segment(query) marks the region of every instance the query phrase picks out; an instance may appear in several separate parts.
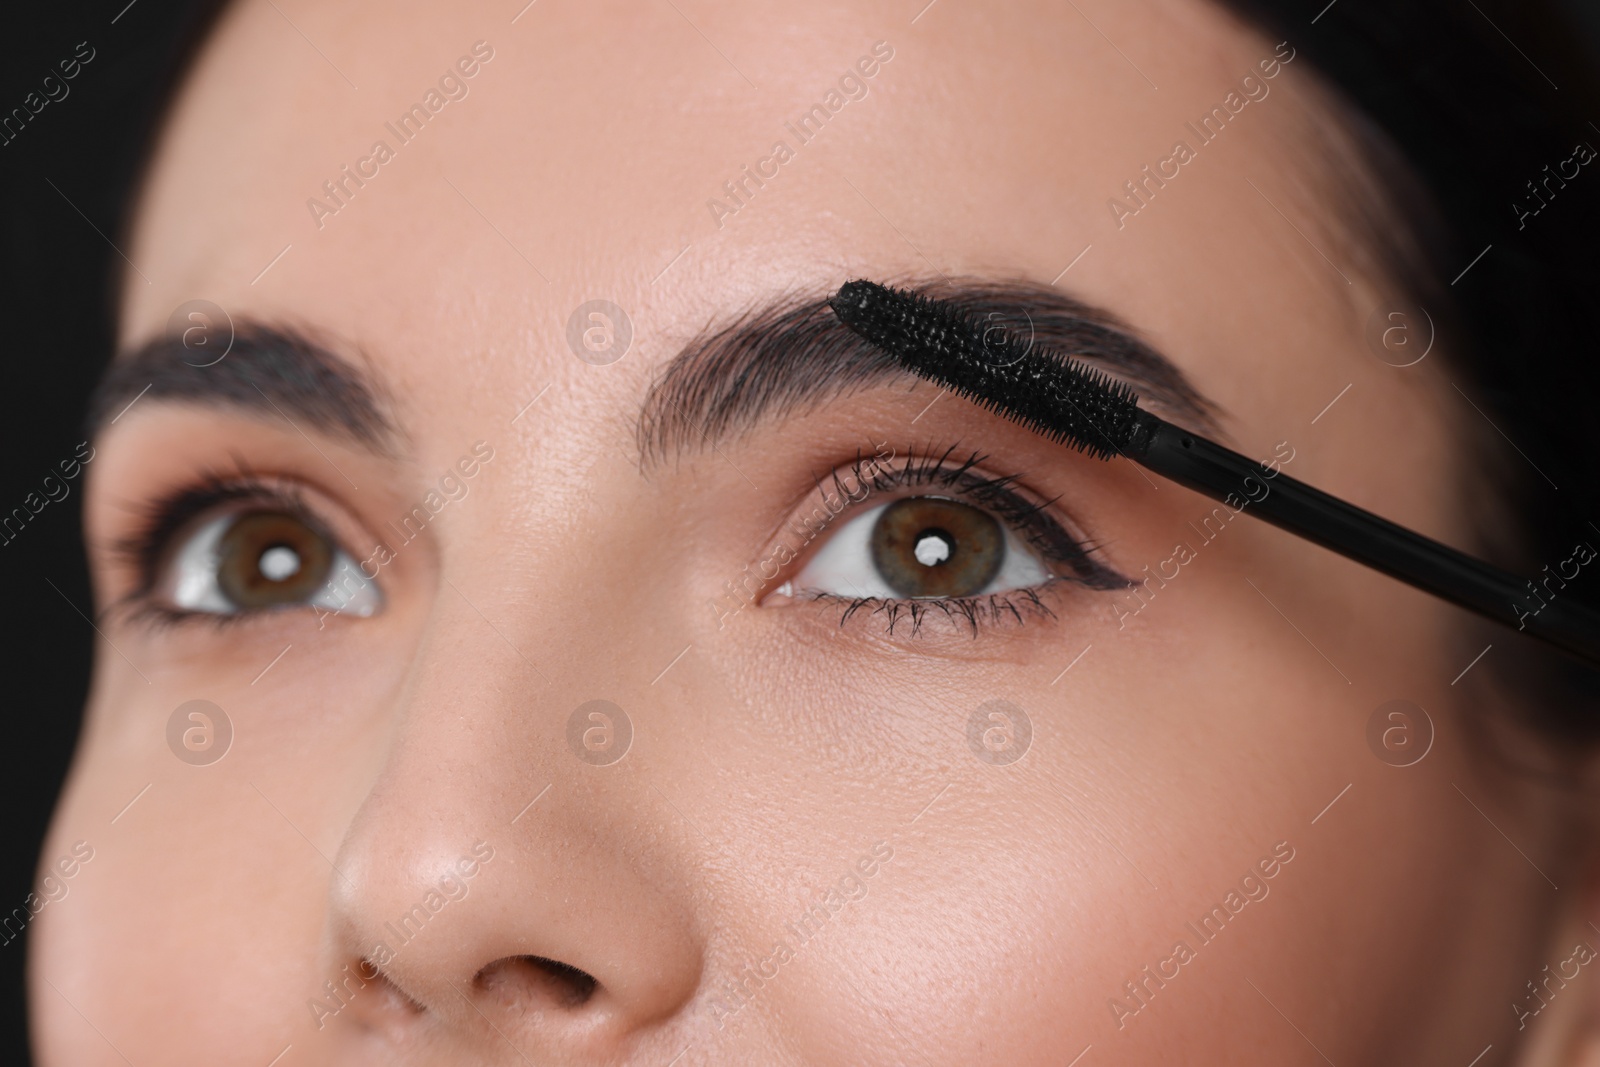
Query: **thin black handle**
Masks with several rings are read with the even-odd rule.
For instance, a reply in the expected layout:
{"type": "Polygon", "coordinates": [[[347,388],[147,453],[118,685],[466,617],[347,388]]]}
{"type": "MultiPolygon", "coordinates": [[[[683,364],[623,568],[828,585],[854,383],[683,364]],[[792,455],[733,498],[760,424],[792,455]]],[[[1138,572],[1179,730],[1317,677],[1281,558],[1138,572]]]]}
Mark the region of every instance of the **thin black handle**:
{"type": "Polygon", "coordinates": [[[1260,518],[1425,591],[1546,642],[1591,665],[1600,665],[1600,612],[1580,601],[1550,594],[1540,598],[1530,582],[1379,517],[1141,410],[1131,444],[1122,454],[1153,471],[1219,501],[1242,500],[1260,518]]]}

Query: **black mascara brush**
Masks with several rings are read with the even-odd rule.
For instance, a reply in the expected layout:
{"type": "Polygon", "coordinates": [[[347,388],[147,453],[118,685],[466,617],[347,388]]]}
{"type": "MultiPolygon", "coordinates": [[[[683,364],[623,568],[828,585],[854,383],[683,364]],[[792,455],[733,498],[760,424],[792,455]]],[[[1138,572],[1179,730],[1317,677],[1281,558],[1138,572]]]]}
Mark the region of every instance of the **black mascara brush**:
{"type": "Polygon", "coordinates": [[[1423,590],[1544,641],[1592,665],[1600,665],[1600,611],[1573,599],[1551,599],[1535,611],[1528,606],[1532,583],[1338,499],[1140,409],[1134,389],[1062,354],[1047,354],[929,298],[860,280],[847,283],[829,300],[834,312],[854,331],[893,355],[904,368],[1045,436],[1103,460],[1121,455],[1171,480],[1217,500],[1246,499],[1258,517],[1423,590]]]}

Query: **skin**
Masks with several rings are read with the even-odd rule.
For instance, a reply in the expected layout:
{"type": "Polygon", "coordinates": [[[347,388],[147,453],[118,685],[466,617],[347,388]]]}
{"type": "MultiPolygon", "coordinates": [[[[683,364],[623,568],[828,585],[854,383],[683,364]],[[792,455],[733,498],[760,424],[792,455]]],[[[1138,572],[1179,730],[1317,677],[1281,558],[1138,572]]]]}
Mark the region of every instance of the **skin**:
{"type": "Polygon", "coordinates": [[[1586,838],[1558,793],[1497,772],[1463,738],[1459,615],[1439,602],[1261,523],[1238,520],[1134,618],[1120,621],[1113,592],[1054,590],[1051,618],[913,636],[832,606],[774,596],[723,621],[709,605],[815,497],[813,480],[886,442],[902,458],[963,443],[1052,505],[1126,575],[1165,559],[1211,505],[1186,490],[1048,444],[927,384],[874,389],[762,426],[714,451],[642,465],[633,427],[650,382],[699,329],[787,292],[825,294],[849,277],[1018,276],[1062,288],[1129,321],[1218,403],[1227,439],[1252,457],[1293,449],[1287,472],[1444,541],[1470,543],[1456,469],[1460,412],[1438,356],[1402,371],[1374,359],[1362,330],[1395,285],[1364,266],[1311,157],[1309,132],[1328,123],[1300,62],[1120,229],[1105,203],[1276,46],[1196,2],[1048,6],[815,6],[540,4],[523,11],[430,4],[335,6],[244,1],[229,10],[170,116],[134,217],[120,331],[126,348],[162,333],[173,307],[201,296],[246,319],[316,330],[385,383],[404,439],[387,458],[270,416],[150,400],[101,433],[87,475],[87,533],[102,612],[137,581],[111,549],[150,501],[236,462],[298,486],[356,556],[480,440],[495,456],[379,578],[387,606],[368,620],[290,610],[221,627],[106,618],[83,737],[43,855],[41,874],[83,840],[94,852],[31,925],[32,1012],[41,1063],[440,1063],[1043,1063],[1245,1062],[1467,1064],[1578,1062],[1596,986],[1587,971],[1521,1032],[1511,1005],[1580,938],[1594,909],[1586,838]],[[495,49],[470,88],[319,230],[305,200],[478,39],[495,49]],[[880,39],[894,56],[813,142],[720,228],[704,202],[880,39]],[[494,851],[428,925],[320,1027],[312,1003],[478,842],[494,851]],[[1396,697],[1427,707],[1438,734],[1425,760],[1399,769],[1376,760],[1364,740],[1373,709],[1396,697]],[[625,359],[600,367],[575,358],[564,336],[571,309],[598,296],[626,307],[635,335],[625,359]],[[176,760],[164,737],[173,708],[200,697],[225,708],[236,735],[224,760],[201,768],[176,760]],[[620,763],[582,763],[565,742],[573,709],[601,697],[627,710],[635,739],[620,763]],[[964,734],[974,708],[999,697],[1025,709],[1034,735],[1024,758],[1004,767],[977,759],[964,734]],[[1277,847],[1293,855],[1211,944],[1186,929],[1277,847]],[[805,944],[785,931],[879,843],[892,854],[805,944]],[[1134,1015],[1109,1005],[1182,938],[1196,955],[1134,1015]],[[786,936],[795,952],[736,1012],[725,987],[786,936]],[[571,980],[518,958],[560,960],[598,983],[580,1004],[571,980]]]}

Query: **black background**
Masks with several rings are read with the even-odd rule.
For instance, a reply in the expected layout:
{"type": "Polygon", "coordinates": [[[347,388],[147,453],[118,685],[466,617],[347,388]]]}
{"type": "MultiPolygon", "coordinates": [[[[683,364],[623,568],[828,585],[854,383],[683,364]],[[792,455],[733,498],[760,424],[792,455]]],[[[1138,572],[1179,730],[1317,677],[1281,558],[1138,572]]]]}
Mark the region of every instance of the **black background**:
{"type": "MultiPolygon", "coordinates": [[[[109,242],[124,244],[118,228],[126,188],[140,154],[155,100],[174,61],[190,5],[169,0],[120,0],[107,4],[8,5],[0,41],[0,115],[8,114],[86,40],[96,55],[69,83],[69,95],[44,107],[0,153],[0,347],[0,424],[4,450],[0,471],[0,515],[20,505],[79,445],[86,396],[111,350],[115,270],[123,262],[109,242]]],[[[33,885],[37,853],[68,763],[87,689],[94,632],[84,615],[93,614],[79,531],[82,476],[64,501],[48,503],[10,543],[0,544],[0,589],[4,590],[0,683],[0,814],[7,842],[0,854],[0,916],[22,906],[33,885]]],[[[27,935],[0,946],[0,1062],[27,1063],[23,969],[27,935]]]]}
{"type": "MultiPolygon", "coordinates": [[[[87,393],[111,352],[114,281],[124,263],[112,244],[123,245],[121,211],[168,76],[181,53],[183,36],[207,5],[171,0],[117,0],[102,4],[11,5],[0,31],[0,116],[8,113],[85,40],[97,54],[70,83],[69,97],[46,106],[14,141],[0,147],[0,333],[4,339],[0,407],[5,460],[0,466],[0,516],[8,513],[76,451],[87,393]]],[[[0,740],[0,818],[4,819],[6,846],[0,850],[0,917],[22,906],[32,886],[39,845],[70,757],[88,684],[93,635],[90,597],[79,532],[82,477],[66,500],[48,504],[10,544],[0,544],[0,580],[6,617],[0,641],[0,709],[6,725],[0,740]]],[[[0,947],[0,1062],[27,1063],[23,974],[27,935],[0,947]]],[[[1600,40],[1600,6],[1589,0],[1569,0],[1569,7],[1595,40],[1600,40]]],[[[1308,0],[1309,13],[1326,1],[1308,0]]]]}

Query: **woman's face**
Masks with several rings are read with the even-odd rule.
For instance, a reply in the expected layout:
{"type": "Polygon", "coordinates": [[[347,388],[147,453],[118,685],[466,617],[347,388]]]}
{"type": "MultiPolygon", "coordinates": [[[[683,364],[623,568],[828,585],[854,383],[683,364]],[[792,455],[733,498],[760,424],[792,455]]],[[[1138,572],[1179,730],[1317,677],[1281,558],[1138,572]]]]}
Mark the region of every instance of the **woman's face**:
{"type": "Polygon", "coordinates": [[[1399,300],[1346,235],[1317,153],[1326,138],[1304,60],[1198,4],[748,6],[726,4],[324,5],[243,0],[229,11],[170,117],[130,237],[121,340],[129,353],[86,468],[100,651],[83,737],[42,861],[67,890],[34,920],[33,1010],[46,1063],[421,1063],[1461,1063],[1515,1046],[1524,987],[1577,920],[1556,907],[1576,853],[1548,803],[1471,760],[1452,703],[1475,682],[1441,603],[1122,462],[1097,462],[870,361],[823,313],[791,316],[854,277],[914,280],[1049,337],[1090,306],[1123,320],[1177,371],[1127,346],[1103,365],[1247,454],[1425,533],[1466,541],[1453,440],[1460,414],[1437,355],[1400,369],[1368,345],[1368,321],[1399,300]],[[1373,715],[1396,699],[1427,709],[1407,719],[1373,715]]]}

